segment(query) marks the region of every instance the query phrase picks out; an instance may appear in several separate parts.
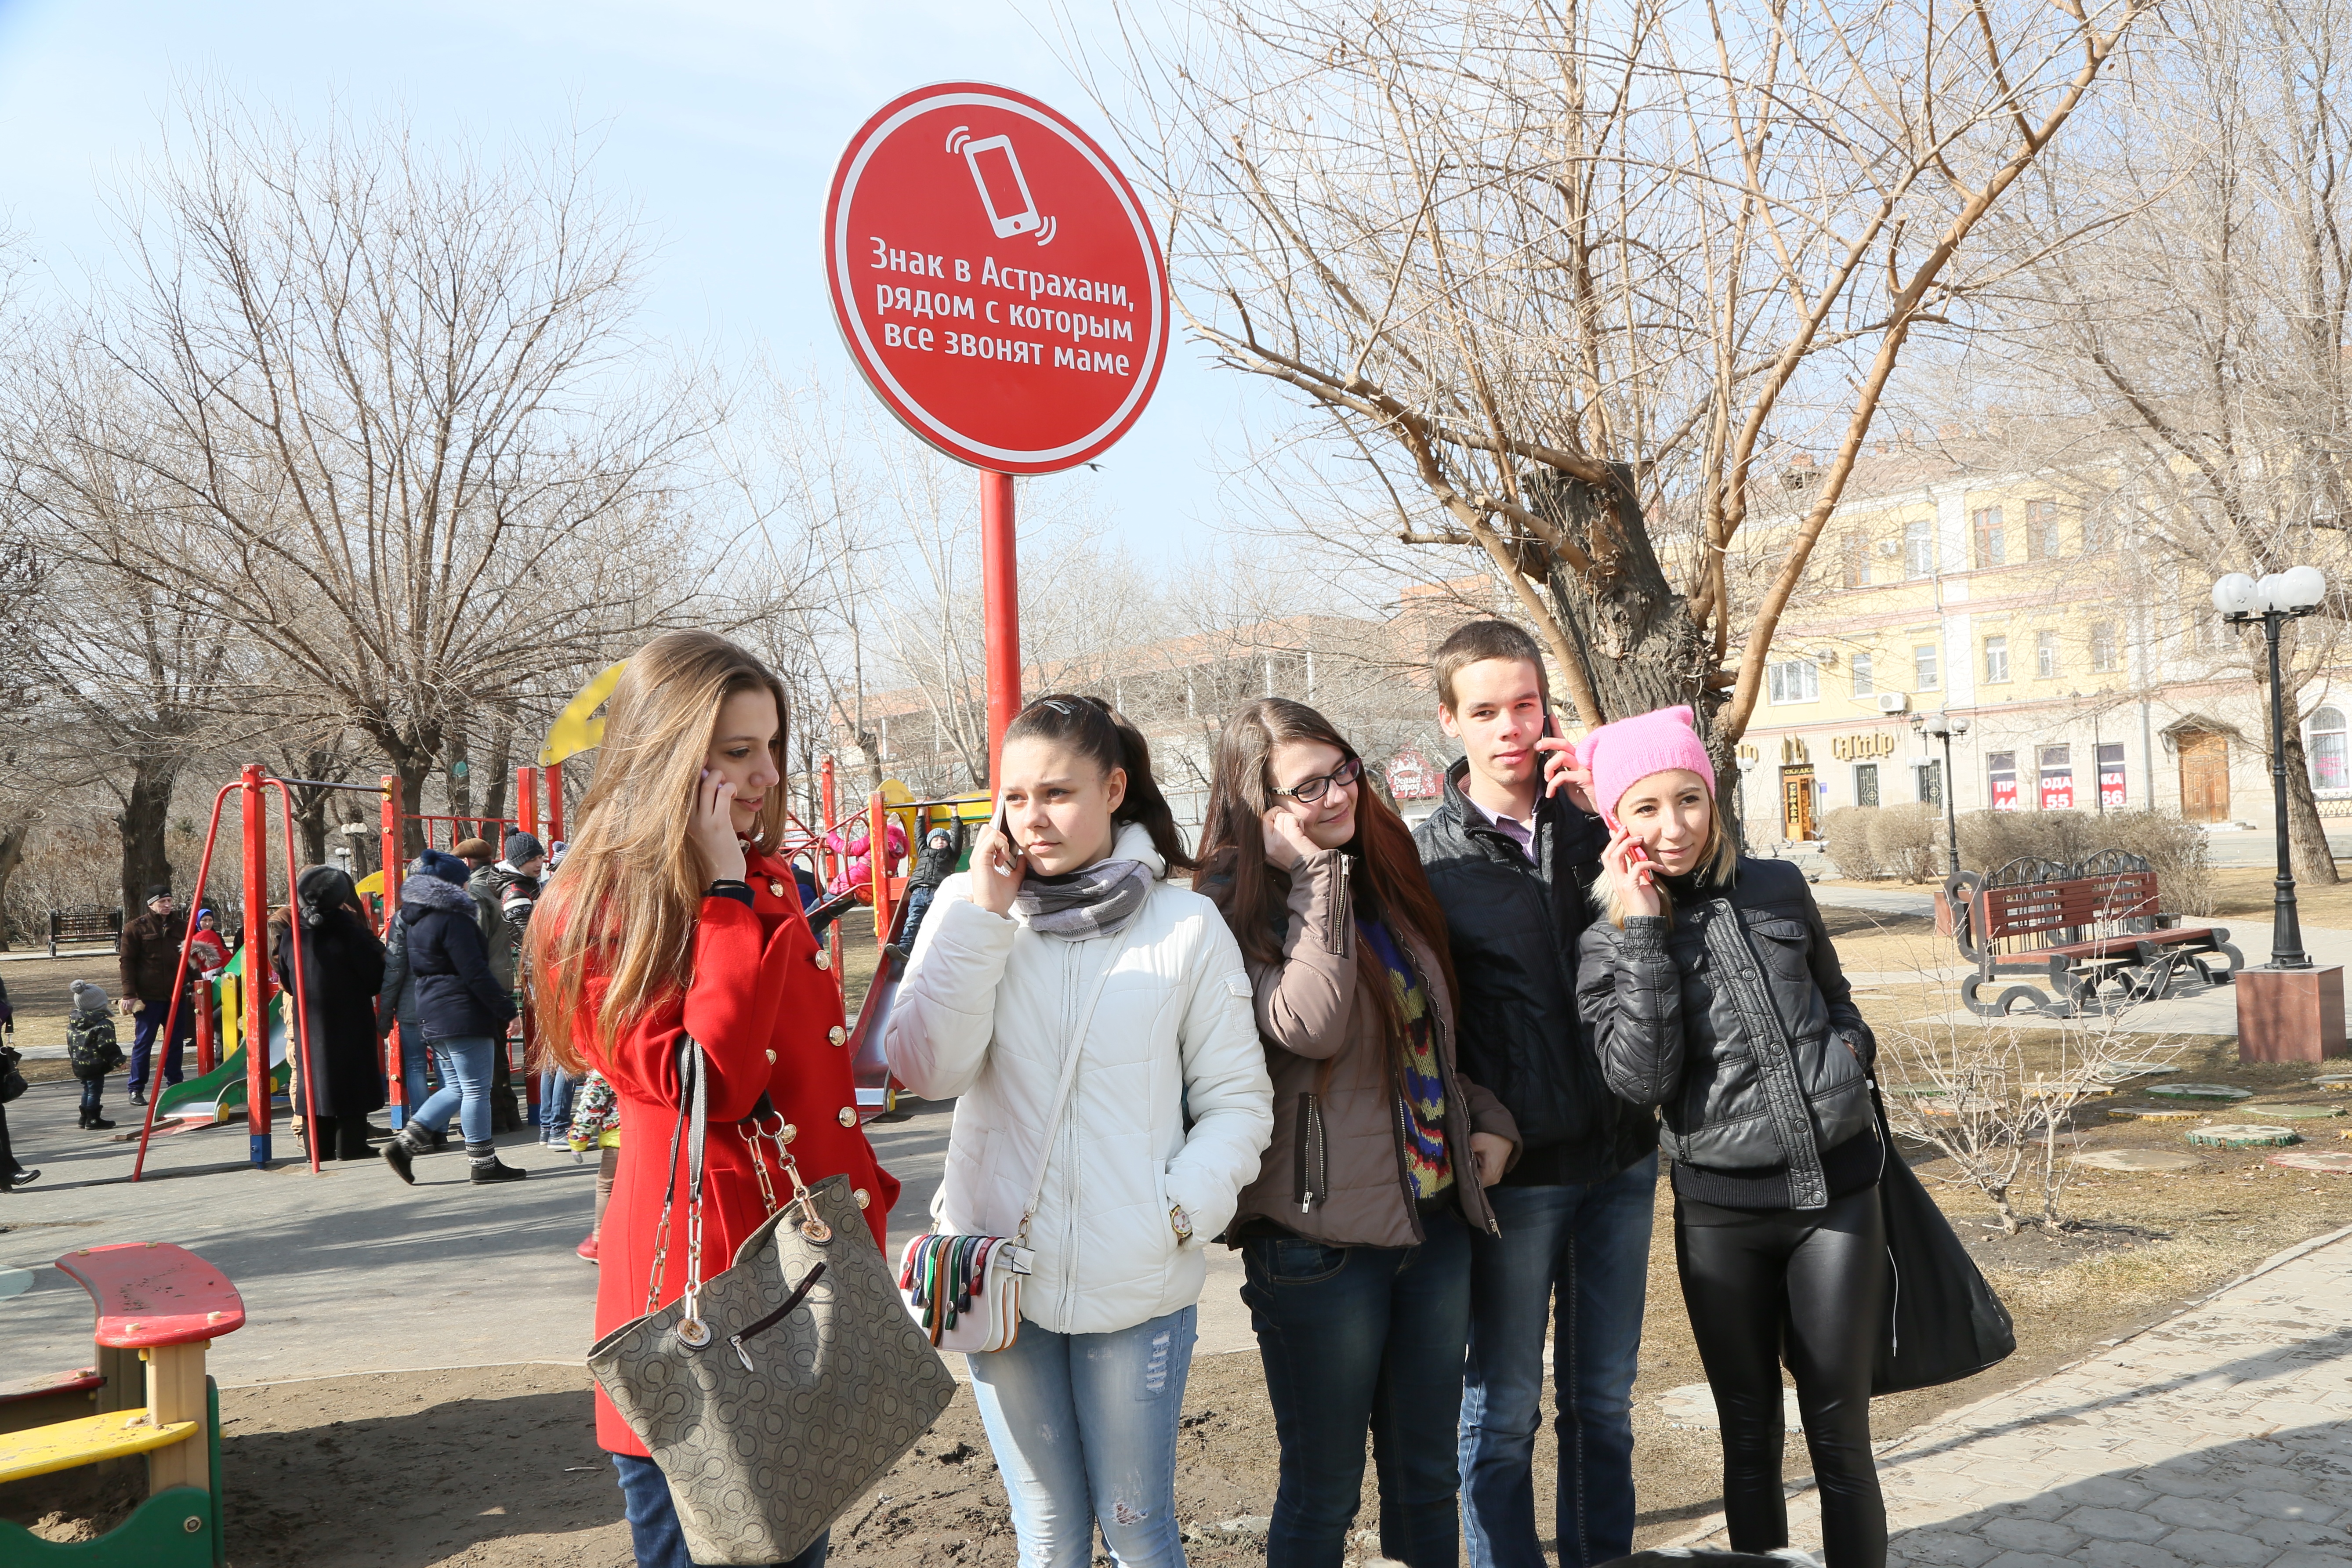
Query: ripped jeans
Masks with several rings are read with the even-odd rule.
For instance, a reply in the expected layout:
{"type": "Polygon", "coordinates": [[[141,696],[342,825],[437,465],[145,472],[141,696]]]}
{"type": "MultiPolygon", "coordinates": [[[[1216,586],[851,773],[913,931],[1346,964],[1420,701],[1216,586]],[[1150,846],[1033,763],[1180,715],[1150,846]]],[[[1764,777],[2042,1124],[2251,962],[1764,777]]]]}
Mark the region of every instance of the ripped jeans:
{"type": "Polygon", "coordinates": [[[1097,1527],[1120,1568],[1180,1568],[1184,1560],[1172,1498],[1179,1417],[1195,1337],[1196,1308],[1189,1307],[1129,1329],[1095,1334],[1060,1334],[1024,1321],[1012,1347],[968,1358],[985,1428],[1006,1488],[1019,1545],[1021,1568],[1088,1568],[1097,1527]]]}

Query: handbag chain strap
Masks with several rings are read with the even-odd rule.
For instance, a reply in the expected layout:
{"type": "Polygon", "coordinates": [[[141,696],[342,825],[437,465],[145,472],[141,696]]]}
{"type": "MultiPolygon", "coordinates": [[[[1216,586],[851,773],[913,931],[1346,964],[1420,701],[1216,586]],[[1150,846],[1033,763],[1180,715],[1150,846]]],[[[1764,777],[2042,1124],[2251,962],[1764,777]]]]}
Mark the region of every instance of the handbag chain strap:
{"type": "Polygon", "coordinates": [[[1012,1246],[1025,1246],[1029,1226],[1043,1198],[1053,1142],[1074,1089],[1091,1019],[1107,982],[1141,916],[1141,910],[1120,931],[1093,983],[1079,1013],[1065,1055],[1055,1105],[1041,1144],[1036,1174],[1016,1230],[1011,1238],[1012,1246]]]}
{"type": "Polygon", "coordinates": [[[655,1257],[649,1278],[646,1313],[656,1311],[664,1274],[677,1191],[677,1153],[682,1135],[687,1145],[689,1174],[688,1194],[686,1314],[677,1328],[678,1338],[696,1348],[708,1342],[709,1331],[698,1320],[702,1216],[701,1194],[707,1121],[706,1077],[700,1046],[690,1034],[682,1034],[678,1052],[679,1112],[669,1146],[668,1176],[656,1233],[655,1257]]]}

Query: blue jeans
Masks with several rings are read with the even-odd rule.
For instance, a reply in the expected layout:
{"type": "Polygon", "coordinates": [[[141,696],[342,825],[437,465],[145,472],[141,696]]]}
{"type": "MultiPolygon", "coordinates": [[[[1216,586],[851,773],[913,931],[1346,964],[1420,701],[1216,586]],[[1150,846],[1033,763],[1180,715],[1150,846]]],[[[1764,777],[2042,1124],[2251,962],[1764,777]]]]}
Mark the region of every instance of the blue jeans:
{"type": "MultiPolygon", "coordinates": [[[[142,1092],[148,1083],[151,1055],[163,1019],[165,1002],[150,1002],[135,1016],[134,1041],[130,1061],[129,1091],[134,1095],[142,1092]]],[[[183,995],[179,1011],[172,1021],[163,1065],[163,1081],[168,1085],[182,1082],[182,1047],[194,1039],[193,996],[183,995]]]]}
{"type": "Polygon", "coordinates": [[[100,1115],[104,1080],[102,1077],[81,1079],[79,1110],[84,1118],[94,1118],[100,1115]]]}
{"type": "MultiPolygon", "coordinates": [[[[652,1459],[629,1455],[611,1454],[624,1496],[625,1515],[631,1528],[634,1553],[638,1568],[693,1568],[667,1481],[652,1459]]],[[[773,1568],[823,1568],[827,1553],[829,1531],[796,1557],[773,1568]]]]}
{"type": "Polygon", "coordinates": [[[1247,1280],[1242,1290],[1260,1346],[1280,1449],[1280,1476],[1266,1546],[1268,1568],[1339,1568],[1361,1495],[1365,1430],[1370,1427],[1379,1481],[1381,1554],[1416,1568],[1454,1568],[1458,1561],[1456,1428],[1470,1313],[1470,1231],[1451,1207],[1423,1215],[1424,1242],[1415,1248],[1337,1247],[1301,1238],[1252,1239],[1243,1246],[1247,1280]]]}
{"type": "Polygon", "coordinates": [[[1501,1236],[1472,1237],[1472,1325],[1461,1415],[1460,1457],[1469,1563],[1475,1568],[1545,1568],[1535,1521],[1532,1466],[1540,1414],[1546,1328],[1552,1328],[1558,1457],[1556,1542],[1560,1568],[1588,1568],[1630,1553],[1635,1512],[1632,1469],[1631,1392],[1637,1366],[1653,1224],[1657,1158],[1654,1152],[1611,1178],[1591,1184],[1488,1188],[1501,1236]]]}
{"type": "Polygon", "coordinates": [[[542,1072],[540,1079],[539,1120],[542,1139],[551,1134],[560,1137],[567,1134],[572,1116],[574,1088],[579,1079],[561,1068],[551,1068],[542,1072]]]}
{"type": "Polygon", "coordinates": [[[468,1145],[486,1144],[492,1140],[492,1117],[488,1094],[490,1084],[495,1042],[490,1037],[458,1037],[431,1041],[440,1065],[442,1086],[410,1114],[409,1121],[426,1132],[444,1132],[454,1110],[458,1117],[463,1139],[468,1145]]]}
{"type": "Polygon", "coordinates": [[[1195,1338],[1196,1309],[1191,1306],[1130,1328],[1106,1333],[1061,1334],[1024,1321],[1013,1344],[1000,1352],[968,1356],[975,1395],[1007,1491],[1023,1568],[1090,1568],[1097,1527],[1120,1568],[1181,1568],[1184,1561],[1174,1505],[1175,1453],[1182,1394],[1195,1338]]]}

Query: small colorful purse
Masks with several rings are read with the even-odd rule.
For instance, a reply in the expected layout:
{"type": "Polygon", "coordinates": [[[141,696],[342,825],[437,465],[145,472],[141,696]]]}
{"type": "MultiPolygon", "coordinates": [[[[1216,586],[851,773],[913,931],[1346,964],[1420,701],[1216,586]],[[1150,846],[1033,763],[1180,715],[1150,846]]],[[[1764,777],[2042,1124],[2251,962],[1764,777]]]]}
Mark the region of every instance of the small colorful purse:
{"type": "Polygon", "coordinates": [[[898,1284],[908,1310],[936,1348],[975,1353],[1000,1351],[1016,1342],[1020,1326],[1020,1281],[1031,1273],[1034,1254],[1025,1244],[1028,1228],[1043,1197],[1050,1149],[1074,1087],[1092,1013],[1133,929],[1133,922],[1117,939],[1093,982],[1066,1047],[1053,1110],[1043,1136],[1036,1176],[1013,1236],[926,1234],[912,1237],[903,1250],[898,1284]]]}

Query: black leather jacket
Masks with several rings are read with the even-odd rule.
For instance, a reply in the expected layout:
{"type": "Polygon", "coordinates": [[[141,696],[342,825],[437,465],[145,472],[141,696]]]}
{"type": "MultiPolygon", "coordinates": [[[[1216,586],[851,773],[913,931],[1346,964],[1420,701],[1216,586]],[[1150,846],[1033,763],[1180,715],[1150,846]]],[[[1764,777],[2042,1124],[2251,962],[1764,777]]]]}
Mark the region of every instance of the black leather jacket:
{"type": "Polygon", "coordinates": [[[1672,1157],[1707,1169],[1741,1173],[1787,1169],[1791,1208],[1820,1208],[1828,1202],[1821,1156],[1874,1124],[1866,1066],[1875,1058],[1875,1038],[1853,1005],[1831,940],[1801,870],[1790,862],[1741,858],[1731,889],[1675,899],[1673,919],[1631,917],[1622,931],[1597,917],[1582,935],[1579,1002],[1611,1088],[1634,1104],[1663,1107],[1665,1147],[1672,1157]]]}
{"type": "Polygon", "coordinates": [[[1655,1116],[1612,1094],[1585,1037],[1575,997],[1578,936],[1590,916],[1587,897],[1606,837],[1599,819],[1558,796],[1538,805],[1534,863],[1461,795],[1466,763],[1457,762],[1446,774],[1444,800],[1413,832],[1428,879],[1445,916],[1457,982],[1457,1061],[1463,1076],[1490,1090],[1514,1118],[1522,1142],[1520,1158],[1503,1182],[1515,1185],[1570,1184],[1605,1180],[1647,1156],[1658,1144],[1655,1116]]]}

